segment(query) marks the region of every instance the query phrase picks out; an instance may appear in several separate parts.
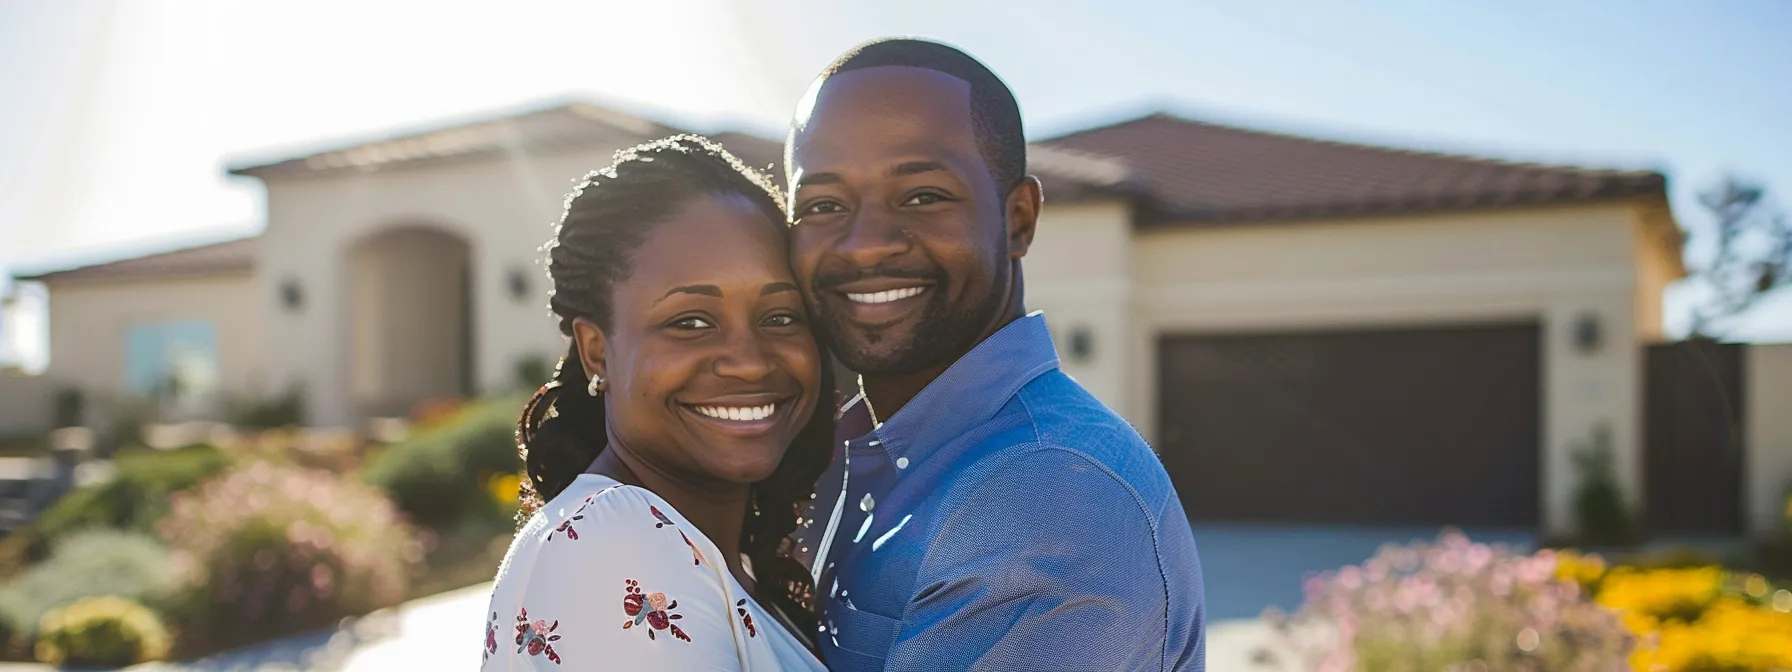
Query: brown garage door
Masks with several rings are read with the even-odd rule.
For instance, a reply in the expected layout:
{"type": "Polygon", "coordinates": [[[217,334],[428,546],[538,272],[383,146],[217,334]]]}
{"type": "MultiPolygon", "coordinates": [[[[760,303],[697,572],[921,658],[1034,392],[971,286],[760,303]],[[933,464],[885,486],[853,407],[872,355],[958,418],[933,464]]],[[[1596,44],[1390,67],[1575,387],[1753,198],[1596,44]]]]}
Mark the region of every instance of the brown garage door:
{"type": "Polygon", "coordinates": [[[1539,523],[1539,328],[1534,324],[1365,331],[1169,337],[1160,340],[1160,451],[1191,519],[1206,521],[1456,525],[1534,527],[1539,523]]]}

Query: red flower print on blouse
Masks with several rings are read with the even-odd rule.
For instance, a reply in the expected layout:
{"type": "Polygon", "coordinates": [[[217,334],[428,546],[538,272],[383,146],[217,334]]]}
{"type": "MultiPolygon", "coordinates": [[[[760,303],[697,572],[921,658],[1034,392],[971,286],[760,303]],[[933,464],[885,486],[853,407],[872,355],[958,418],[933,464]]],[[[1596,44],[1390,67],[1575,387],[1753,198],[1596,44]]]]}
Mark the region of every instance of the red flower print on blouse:
{"type": "Polygon", "coordinates": [[[594,502],[596,496],[588,496],[577,510],[576,509],[571,517],[565,520],[548,535],[547,540],[552,541],[554,533],[563,533],[569,540],[577,540],[579,536],[577,531],[574,527],[574,522],[584,519],[583,511],[594,502]]]}
{"type": "Polygon", "coordinates": [[[645,623],[649,626],[645,629],[651,641],[656,638],[655,631],[668,630],[674,638],[690,643],[690,637],[672,621],[681,620],[683,616],[674,612],[678,606],[675,600],[668,602],[667,596],[662,592],[646,593],[640,588],[639,582],[627,578],[622,610],[631,618],[622,624],[622,629],[626,630],[645,623]]]}
{"type": "Polygon", "coordinates": [[[675,526],[674,522],[672,521],[654,505],[650,505],[650,512],[659,522],[655,524],[656,529],[666,526],[675,526]]]}
{"type": "Polygon", "coordinates": [[[482,660],[487,660],[497,652],[498,645],[497,634],[497,614],[494,610],[491,614],[486,632],[486,639],[484,649],[484,654],[482,660]]]}
{"type": "Polygon", "coordinates": [[[736,605],[738,614],[741,618],[744,626],[748,632],[750,637],[756,637],[756,626],[751,615],[746,607],[746,599],[740,599],[736,605]]]}
{"type": "Polygon", "coordinates": [[[527,652],[530,657],[545,655],[549,660],[557,665],[561,663],[561,659],[553,647],[552,643],[561,639],[561,635],[554,633],[560,623],[556,620],[550,624],[543,620],[530,621],[525,607],[519,611],[515,627],[517,634],[515,640],[518,655],[527,652]]]}
{"type": "MultiPolygon", "coordinates": [[[[670,527],[677,530],[676,524],[654,505],[650,505],[649,510],[652,516],[657,519],[655,529],[670,527]]],[[[693,553],[694,565],[701,565],[704,559],[701,553],[690,539],[680,530],[678,531],[682,539],[693,553]]]]}

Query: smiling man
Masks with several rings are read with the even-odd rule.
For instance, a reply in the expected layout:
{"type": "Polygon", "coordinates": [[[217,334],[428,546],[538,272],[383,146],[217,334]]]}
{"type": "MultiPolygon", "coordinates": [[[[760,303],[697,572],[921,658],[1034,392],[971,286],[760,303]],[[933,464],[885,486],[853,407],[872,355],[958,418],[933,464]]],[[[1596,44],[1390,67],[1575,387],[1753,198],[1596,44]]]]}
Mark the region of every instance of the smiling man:
{"type": "Polygon", "coordinates": [[[1033,239],[1042,204],[1041,183],[1026,173],[1026,149],[1018,107],[1007,86],[982,64],[955,48],[928,41],[895,39],[870,42],[843,55],[815,81],[797,112],[787,146],[795,272],[831,352],[861,381],[842,411],[838,454],[798,532],[798,553],[811,561],[823,612],[821,647],[830,669],[1203,670],[1204,662],[1202,579],[1191,530],[1167,474],[1146,443],[1126,422],[1062,372],[1043,315],[1025,313],[1021,262],[1033,239]]]}

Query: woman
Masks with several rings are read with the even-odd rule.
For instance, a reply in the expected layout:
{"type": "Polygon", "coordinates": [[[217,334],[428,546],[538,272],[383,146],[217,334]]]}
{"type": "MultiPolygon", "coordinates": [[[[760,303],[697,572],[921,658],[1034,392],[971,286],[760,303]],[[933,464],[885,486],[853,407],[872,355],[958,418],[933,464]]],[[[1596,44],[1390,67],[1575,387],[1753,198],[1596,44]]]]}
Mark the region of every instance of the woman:
{"type": "Polygon", "coordinates": [[[773,183],[706,139],[682,134],[618,153],[613,166],[589,175],[569,197],[548,254],[552,307],[572,345],[551,382],[536,393],[519,420],[518,437],[526,468],[524,523],[499,571],[487,617],[483,670],[822,670],[805,637],[816,628],[809,575],[781,543],[796,526],[796,510],[829,460],[832,414],[814,412],[833,387],[787,263],[782,202],[773,183]]]}

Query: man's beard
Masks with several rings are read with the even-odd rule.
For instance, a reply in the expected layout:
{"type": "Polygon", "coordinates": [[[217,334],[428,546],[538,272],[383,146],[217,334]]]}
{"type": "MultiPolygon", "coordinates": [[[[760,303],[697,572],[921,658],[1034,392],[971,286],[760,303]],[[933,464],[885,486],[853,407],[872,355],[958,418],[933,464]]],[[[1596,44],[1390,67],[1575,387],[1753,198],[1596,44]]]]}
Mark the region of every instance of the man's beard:
{"type": "MultiPolygon", "coordinates": [[[[827,289],[830,300],[814,302],[818,326],[830,350],[838,360],[853,372],[865,375],[901,375],[946,366],[973,347],[1001,307],[1002,295],[992,285],[973,305],[954,311],[948,303],[944,273],[929,275],[938,282],[929,287],[920,316],[908,334],[895,334],[883,329],[867,329],[852,323],[834,309],[834,300],[847,300],[837,292],[827,289]],[[888,339],[905,337],[907,342],[884,344],[888,339]]],[[[901,274],[896,277],[919,277],[915,274],[901,274]]]]}

